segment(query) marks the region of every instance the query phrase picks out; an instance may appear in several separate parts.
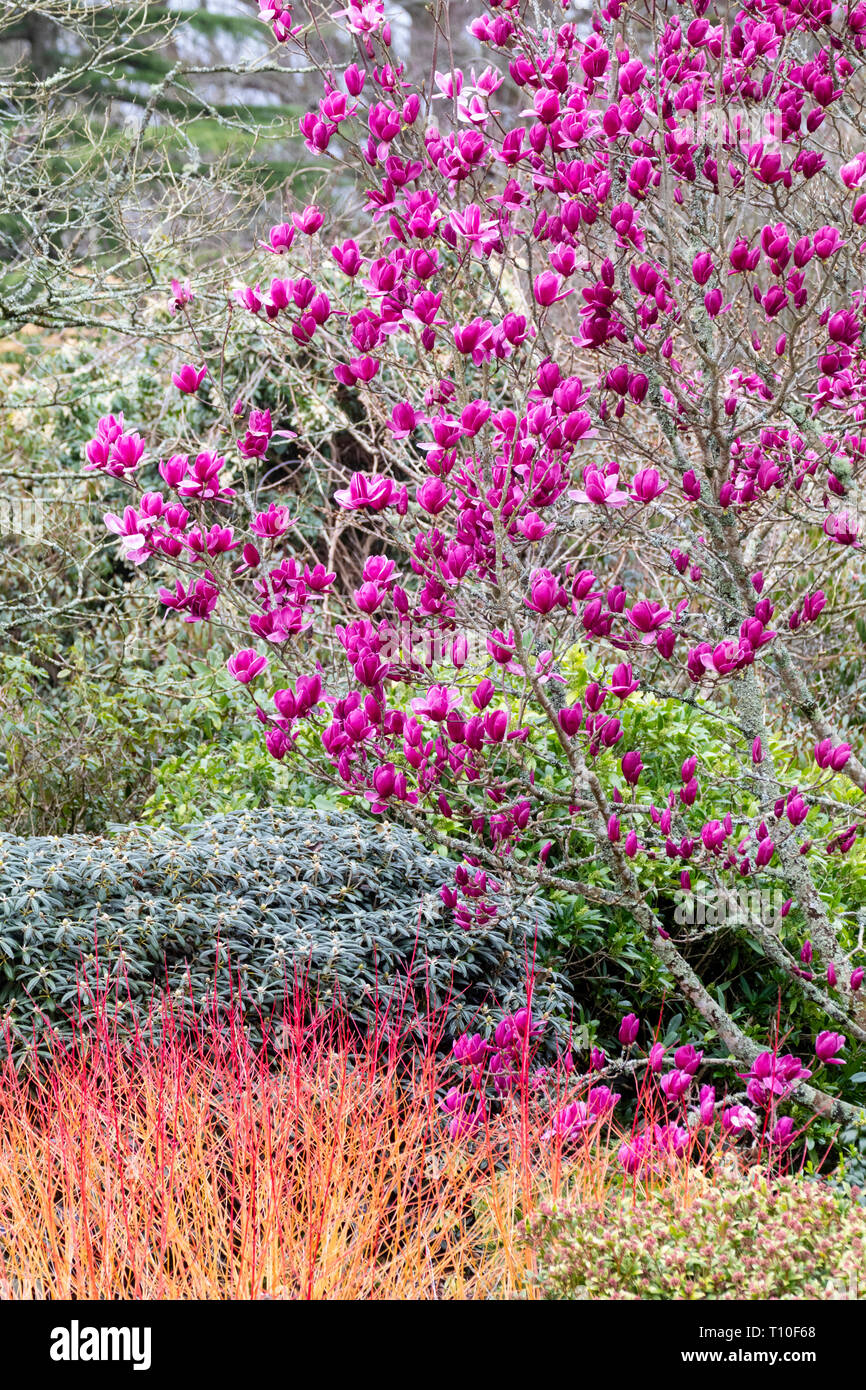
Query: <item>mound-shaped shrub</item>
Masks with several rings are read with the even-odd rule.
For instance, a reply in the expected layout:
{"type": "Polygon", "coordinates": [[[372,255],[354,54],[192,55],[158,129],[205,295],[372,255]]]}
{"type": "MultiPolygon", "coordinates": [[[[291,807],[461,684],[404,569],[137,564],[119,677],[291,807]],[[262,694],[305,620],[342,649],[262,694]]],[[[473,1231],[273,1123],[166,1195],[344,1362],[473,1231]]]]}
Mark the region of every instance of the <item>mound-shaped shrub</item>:
{"type": "Polygon", "coordinates": [[[564,1299],[813,1299],[851,1299],[866,1296],[862,1275],[866,1258],[866,1210],[846,1196],[815,1181],[790,1177],[726,1177],[711,1185],[697,1172],[690,1190],[672,1188],[634,1199],[630,1191],[616,1199],[549,1210],[534,1221],[531,1237],[538,1253],[541,1283],[546,1297],[564,1299]]]}
{"type": "MultiPolygon", "coordinates": [[[[420,840],[404,829],[348,814],[302,808],[216,816],[179,832],[136,825],[105,837],[0,837],[0,1014],[16,1049],[39,1045],[49,1023],[62,1033],[107,997],[109,1005],[145,1018],[151,1010],[193,1003],[197,1009],[218,1003],[218,1015],[242,1007],[246,1024],[259,1032],[301,984],[326,1008],[337,998],[350,1018],[366,1024],[397,995],[405,1001],[408,983],[424,1014],[440,1009],[447,1036],[526,1003],[527,972],[547,923],[542,902],[518,904],[488,890],[491,917],[467,931],[457,923],[439,895],[442,884],[453,881],[455,864],[426,850],[420,840]]],[[[544,972],[534,985],[534,1012],[555,1013],[564,1003],[556,980],[544,972]]]]}

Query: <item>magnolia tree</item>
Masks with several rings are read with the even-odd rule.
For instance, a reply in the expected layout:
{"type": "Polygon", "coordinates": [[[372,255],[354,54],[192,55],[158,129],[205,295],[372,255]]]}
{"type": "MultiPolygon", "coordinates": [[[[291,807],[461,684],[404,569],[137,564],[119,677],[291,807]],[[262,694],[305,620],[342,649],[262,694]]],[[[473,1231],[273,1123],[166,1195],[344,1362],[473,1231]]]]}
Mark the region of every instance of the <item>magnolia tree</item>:
{"type": "Polygon", "coordinates": [[[654,908],[646,888],[666,881],[672,894],[750,892],[735,925],[824,1019],[817,1060],[839,1064],[841,1048],[866,1042],[866,1018],[858,1012],[863,947],[821,897],[829,865],[860,851],[866,766],[836,725],[831,686],[809,657],[825,630],[828,650],[854,616],[848,598],[861,571],[857,489],[864,472],[866,156],[863,68],[866,4],[762,0],[715,15],[707,2],[608,4],[585,23],[514,0],[490,4],[469,26],[485,56],[471,73],[449,66],[444,42],[428,83],[413,89],[394,55],[382,0],[351,4],[332,19],[355,43],[354,60],[338,72],[323,55],[322,24],[296,28],[288,7],[262,10],[276,37],[322,69],[323,97],[299,124],[308,149],[360,192],[356,224],[328,236],[328,207],[308,206],[262,235],[261,283],[239,287],[227,313],[256,315],[288,372],[325,371],[369,466],[334,491],[335,533],[354,528],[366,556],[357,590],[299,542],[288,505],[257,501],[257,485],[281,431],[255,400],[237,401],[220,359],[196,334],[195,283],[175,281],[171,308],[186,318],[197,359],[174,368],[173,385],[192,396],[205,379],[227,443],[180,453],[138,436],[120,417],[100,420],[86,466],[121,479],[138,495],[122,515],[106,518],[133,562],[169,567],[159,600],[192,623],[221,624],[235,645],[227,668],[246,689],[271,756],[303,759],[375,812],[405,820],[463,856],[445,901],[470,933],[496,913],[496,878],[629,910],[669,978],[753,1080],[843,1120],[855,1106],[814,1086],[808,1067],[789,1057],[783,1080],[687,960],[689,935],[654,908]],[[652,751],[627,737],[629,710],[650,696],[689,705],[726,744],[725,770],[689,755],[668,787],[647,791],[652,751]],[[145,492],[137,479],[148,448],[165,486],[145,492]]]}

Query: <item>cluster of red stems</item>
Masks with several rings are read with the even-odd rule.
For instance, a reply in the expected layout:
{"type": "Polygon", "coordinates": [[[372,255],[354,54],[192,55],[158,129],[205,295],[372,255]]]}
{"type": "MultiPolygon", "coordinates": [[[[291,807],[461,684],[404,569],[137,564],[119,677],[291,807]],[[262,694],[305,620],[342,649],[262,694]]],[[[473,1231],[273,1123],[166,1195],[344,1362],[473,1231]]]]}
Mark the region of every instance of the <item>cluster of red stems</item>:
{"type": "MultiPolygon", "coordinates": [[[[180,393],[207,391],[226,419],[227,448],[161,458],[162,491],[143,491],[136,478],[148,446],[119,416],[100,419],[86,465],[131,485],[137,504],[105,519],[135,564],[156,558],[176,571],[159,601],[191,622],[220,623],[238,639],[227,669],[249,692],[272,757],[312,756],[347,795],[437,834],[464,857],[445,899],[468,931],[497,911],[488,872],[630,910],[677,986],[734,1055],[752,1069],[759,1051],[697,976],[642,889],[642,868],[670,860],[674,888],[691,894],[695,872],[716,886],[744,880],[786,888],[783,930],[756,919],[746,929],[796,988],[859,1041],[857,944],[829,919],[815,876],[826,855],[848,855],[862,831],[866,769],[808,686],[798,651],[832,616],[834,586],[856,582],[860,557],[857,492],[866,457],[863,259],[866,252],[866,150],[860,111],[866,5],[824,0],[755,0],[716,21],[706,0],[627,7],[612,0],[581,27],[551,6],[541,26],[522,0],[491,0],[469,28],[490,59],[480,73],[448,68],[413,86],[393,52],[382,0],[353,1],[333,19],[353,44],[355,62],[332,72],[287,6],[261,3],[276,38],[320,64],[325,93],[299,125],[309,150],[352,173],[362,194],[357,237],[326,241],[328,208],[303,207],[261,241],[263,260],[290,272],[237,290],[234,300],[288,351],[333,373],[332,386],[368,421],[371,467],[348,478],[332,501],[371,543],[358,590],[341,595],[335,572],[294,554],[288,506],[257,507],[254,478],[282,437],[267,409],[226,397],[214,366],[182,364],[171,378],[180,393]],[[691,755],[658,805],[641,792],[642,750],[624,745],[623,706],[648,692],[665,694],[716,713],[740,772],[728,780],[730,810],[721,820],[701,813],[702,788],[715,774],[691,755]],[[786,782],[778,747],[791,722],[819,769],[806,790],[786,782]],[[568,654],[589,653],[599,677],[569,696],[568,654]],[[581,871],[601,855],[610,887],[581,871]]],[[[195,330],[195,286],[177,279],[169,306],[195,330]]],[[[790,1081],[801,1101],[830,1105],[802,1069],[790,1081]]]]}

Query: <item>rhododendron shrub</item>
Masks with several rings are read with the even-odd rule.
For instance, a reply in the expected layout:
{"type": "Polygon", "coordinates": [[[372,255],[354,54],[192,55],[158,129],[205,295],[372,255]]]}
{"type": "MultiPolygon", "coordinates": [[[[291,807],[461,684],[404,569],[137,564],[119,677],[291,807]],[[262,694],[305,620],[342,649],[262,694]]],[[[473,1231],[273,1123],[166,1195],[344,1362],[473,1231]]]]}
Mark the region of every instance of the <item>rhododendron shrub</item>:
{"type": "MultiPolygon", "coordinates": [[[[352,3],[330,18],[352,38],[355,56],[338,72],[286,5],[262,8],[278,42],[322,68],[323,95],[299,126],[311,154],[352,175],[359,195],[354,223],[336,222],[322,198],[261,235],[261,280],[238,288],[230,312],[253,316],[287,362],[320,363],[368,461],[330,498],[344,531],[355,527],[366,556],[360,585],[347,591],[328,562],[294,534],[288,506],[257,501],[257,486],[281,437],[280,423],[252,400],[239,400],[196,327],[195,281],[174,284],[172,307],[190,323],[190,362],[165,364],[177,388],[224,411],[225,448],[171,449],[118,417],[100,420],[86,466],[131,486],[128,509],[107,519],[131,561],[165,571],[158,598],[190,623],[220,624],[236,645],[227,670],[244,687],[273,758],[299,757],[298,730],[316,731],[320,773],[376,813],[407,821],[465,857],[442,896],[469,934],[497,912],[489,877],[628,909],[677,990],[750,1074],[760,1050],[687,960],[700,929],[673,927],[645,892],[664,866],[671,895],[727,894],[746,887],[757,903],[735,926],[824,1020],[826,1032],[863,1044],[862,946],[828,913],[820,887],[838,861],[861,852],[866,768],[806,656],[837,641],[862,566],[858,493],[866,457],[862,266],[866,238],[866,131],[861,114],[866,6],[807,0],[717,11],[707,3],[608,5],[580,24],[564,9],[489,3],[469,26],[484,55],[471,72],[439,68],[416,90],[404,75],[380,0],[352,3]],[[644,790],[654,750],[625,738],[628,710],[651,695],[685,702],[711,721],[730,749],[718,815],[718,770],[689,755],[661,792],[644,790]],[[137,482],[159,458],[159,489],[137,482]]],[[[791,1094],[842,1119],[853,1109],[791,1076],[791,1094]]]]}
{"type": "Polygon", "coordinates": [[[326,1009],[336,1000],[355,1026],[365,1028],[396,993],[405,1009],[413,998],[440,1012],[444,1047],[468,1026],[482,1027],[531,1001],[540,1025],[546,1021],[544,1050],[555,1050],[558,1035],[568,1038],[567,999],[553,973],[534,969],[549,929],[545,902],[516,903],[500,891],[497,913],[468,935],[441,902],[440,889],[457,867],[401,827],[336,811],[292,808],[204,818],[180,835],[169,827],[132,827],[112,836],[0,837],[0,954],[5,963],[0,988],[0,1022],[5,1046],[17,1055],[45,1052],[48,1035],[67,1039],[75,1027],[91,1027],[106,996],[126,1021],[154,1020],[154,1009],[191,1000],[227,1027],[238,1018],[253,1039],[275,1031],[300,991],[326,1009]]]}

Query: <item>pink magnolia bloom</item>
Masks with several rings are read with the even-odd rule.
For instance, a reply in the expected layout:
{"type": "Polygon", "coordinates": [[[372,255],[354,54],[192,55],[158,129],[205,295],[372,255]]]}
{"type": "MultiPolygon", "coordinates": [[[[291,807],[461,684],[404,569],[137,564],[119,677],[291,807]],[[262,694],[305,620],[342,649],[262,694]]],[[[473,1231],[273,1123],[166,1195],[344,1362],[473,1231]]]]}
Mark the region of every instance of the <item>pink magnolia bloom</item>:
{"type": "Polygon", "coordinates": [[[776,1123],[769,1135],[769,1143],[775,1147],[782,1148],[789,1146],[794,1140],[796,1131],[793,1119],[788,1116],[783,1116],[776,1123]]]}
{"type": "Polygon", "coordinates": [[[459,689],[439,684],[432,686],[424,697],[416,698],[411,701],[411,707],[416,715],[425,716],[436,722],[442,722],[447,719],[449,713],[461,703],[462,696],[459,689]]]}
{"type": "Polygon", "coordinates": [[[456,1039],[452,1048],[453,1056],[458,1062],[475,1067],[482,1065],[489,1052],[493,1051],[493,1047],[483,1039],[480,1033],[471,1034],[467,1032],[456,1039]]]}
{"type": "Polygon", "coordinates": [[[629,1013],[622,1018],[618,1032],[619,1040],[623,1046],[631,1046],[636,1040],[640,1031],[641,1021],[634,1013],[629,1013]]]}
{"type": "Polygon", "coordinates": [[[312,236],[320,229],[324,222],[324,217],[317,205],[306,206],[300,213],[292,213],[292,222],[295,229],[304,234],[312,236]]]}
{"type": "Polygon", "coordinates": [[[166,460],[161,460],[158,469],[161,476],[170,488],[177,488],[186,476],[189,466],[189,461],[187,455],[175,455],[166,460]]]}
{"type": "Polygon", "coordinates": [[[734,1135],[738,1135],[748,1132],[754,1133],[758,1122],[758,1118],[754,1111],[740,1104],[734,1104],[723,1109],[721,1117],[722,1128],[734,1135]]]}
{"type": "Polygon", "coordinates": [[[171,282],[172,300],[170,311],[174,315],[194,300],[195,296],[191,288],[190,278],[186,278],[182,281],[173,278],[171,282]]]}
{"type": "Polygon", "coordinates": [[[716,1091],[713,1085],[705,1085],[700,1088],[699,1097],[699,1113],[701,1124],[708,1127],[713,1124],[715,1113],[716,1091]]]}
{"type": "Polygon", "coordinates": [[[265,250],[278,255],[283,254],[290,249],[295,239],[296,229],[292,224],[284,223],[270,227],[268,241],[259,243],[265,250]]]}
{"type": "Polygon", "coordinates": [[[232,489],[222,487],[219,475],[225,464],[225,459],[209,451],[199,453],[178,488],[178,493],[182,496],[194,497],[202,499],[232,498],[235,494],[232,489]]]}
{"type": "Polygon", "coordinates": [[[148,533],[153,529],[151,525],[144,524],[134,507],[126,507],[121,518],[113,513],[106,513],[103,519],[106,528],[119,537],[124,559],[132,564],[139,565],[148,559],[151,552],[146,543],[148,533]]]}
{"type": "Polygon", "coordinates": [[[189,623],[208,620],[216,607],[219,597],[219,591],[213,582],[213,575],[207,570],[204,577],[198,580],[186,591],[180,581],[176,581],[174,592],[164,587],[159,587],[159,600],[167,607],[186,614],[185,621],[189,623]]]}
{"type": "Polygon", "coordinates": [[[655,468],[650,467],[640,470],[635,476],[632,483],[631,499],[646,505],[662,495],[669,486],[668,482],[662,480],[658,472],[655,468]]]}
{"type": "Polygon", "coordinates": [[[387,427],[397,440],[408,438],[420,422],[423,417],[413,408],[409,402],[402,402],[394,406],[391,417],[387,423],[387,427]]]}
{"type": "MultiPolygon", "coordinates": [[[[374,511],[379,511],[395,503],[400,504],[401,493],[392,480],[382,475],[369,476],[362,473],[352,473],[349,487],[335,492],[334,497],[338,505],[346,510],[367,509],[374,511]]],[[[405,509],[405,489],[402,489],[403,505],[405,509]]]]}
{"type": "Polygon", "coordinates": [[[586,1101],[574,1101],[555,1112],[550,1127],[543,1133],[542,1139],[547,1142],[557,1138],[566,1142],[574,1142],[595,1123],[596,1117],[590,1113],[586,1101]]]}
{"type": "Polygon", "coordinates": [[[85,447],[86,464],[85,471],[99,470],[115,477],[122,477],[136,470],[144,453],[145,443],[138,432],[125,434],[123,413],[99,418],[95,437],[89,441],[85,447]]]}
{"type": "Polygon", "coordinates": [[[197,392],[208,371],[206,366],[197,369],[192,364],[183,364],[177,372],[172,373],[171,381],[179,391],[185,394],[193,394],[197,392]]]}
{"type": "Polygon", "coordinates": [[[232,656],[226,663],[229,673],[238,681],[243,684],[248,684],[268,666],[268,657],[260,656],[253,648],[241,650],[232,656]]]}
{"type": "Polygon", "coordinates": [[[583,479],[584,485],[583,489],[573,490],[568,494],[571,499],[579,503],[585,504],[589,503],[619,507],[626,505],[629,500],[629,495],[618,487],[618,467],[608,474],[591,465],[587,465],[584,470],[583,479]]]}
{"type": "Polygon", "coordinates": [[[432,515],[436,515],[443,511],[452,497],[452,491],[446,487],[440,478],[434,476],[426,480],[416,491],[416,499],[423,510],[432,515]]]}
{"type": "Polygon", "coordinates": [[[639,683],[633,676],[632,666],[627,663],[621,663],[614,669],[610,682],[610,691],[619,700],[623,701],[639,688],[639,683]]]}
{"type": "Polygon", "coordinates": [[[691,1044],[686,1044],[676,1049],[674,1055],[674,1061],[675,1067],[694,1075],[700,1066],[703,1058],[703,1049],[697,1049],[691,1044]]]}
{"type": "Polygon", "coordinates": [[[647,1159],[646,1146],[642,1135],[638,1135],[629,1143],[624,1143],[618,1151],[617,1159],[620,1165],[628,1175],[632,1176],[638,1173],[647,1159]]]}
{"type": "Polygon", "coordinates": [[[823,524],[823,529],[826,535],[837,544],[861,548],[859,537],[859,526],[847,510],[841,513],[828,515],[823,524]]]}
{"type": "Polygon", "coordinates": [[[639,751],[633,750],[627,752],[623,757],[621,761],[621,768],[623,776],[629,785],[636,785],[640,777],[643,767],[641,756],[639,751]]]}
{"type": "Polygon", "coordinates": [[[789,1054],[775,1054],[768,1051],[757,1055],[748,1073],[737,1073],[740,1077],[749,1083],[747,1088],[750,1099],[757,1104],[766,1105],[771,1096],[786,1097],[799,1082],[807,1080],[811,1075],[811,1071],[803,1065],[800,1059],[789,1054]]]}
{"type": "Polygon", "coordinates": [[[674,1069],[660,1078],[660,1086],[668,1100],[677,1100],[683,1097],[689,1089],[693,1080],[691,1073],[682,1069],[674,1069]]]}
{"type": "Polygon", "coordinates": [[[501,233],[498,219],[485,219],[480,208],[475,204],[469,204],[462,212],[452,211],[449,217],[450,225],[466,241],[473,256],[480,258],[487,257],[501,240],[501,233]]]}
{"type": "Polygon", "coordinates": [[[547,271],[535,276],[533,283],[533,291],[536,302],[543,307],[549,307],[574,292],[570,287],[563,289],[559,278],[553,271],[547,271]]]}
{"type": "Polygon", "coordinates": [[[629,609],[625,610],[625,615],[631,625],[639,631],[651,637],[656,631],[667,623],[672,616],[671,611],[652,600],[639,600],[629,609]]]}
{"type": "Polygon", "coordinates": [[[255,534],[264,539],[269,539],[277,537],[283,534],[295,524],[286,506],[271,503],[267,511],[258,513],[250,524],[250,530],[255,534]]]}
{"type": "Polygon", "coordinates": [[[847,1041],[843,1035],[830,1031],[823,1031],[816,1036],[815,1043],[815,1053],[821,1063],[825,1065],[844,1065],[844,1059],[835,1055],[845,1047],[847,1041]]]}
{"type": "Polygon", "coordinates": [[[559,579],[548,570],[539,570],[534,572],[531,578],[531,593],[529,598],[524,598],[524,602],[527,607],[541,615],[547,614],[557,607],[566,607],[568,602],[566,592],[559,579]]]}

